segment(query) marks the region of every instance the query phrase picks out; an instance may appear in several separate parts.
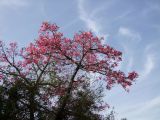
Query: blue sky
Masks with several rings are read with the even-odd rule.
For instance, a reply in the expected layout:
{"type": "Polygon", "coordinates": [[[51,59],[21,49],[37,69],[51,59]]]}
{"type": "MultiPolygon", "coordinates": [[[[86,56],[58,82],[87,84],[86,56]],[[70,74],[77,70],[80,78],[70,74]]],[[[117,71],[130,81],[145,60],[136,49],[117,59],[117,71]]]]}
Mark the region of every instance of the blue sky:
{"type": "Polygon", "coordinates": [[[60,31],[64,32],[65,36],[72,37],[75,32],[86,30],[92,30],[96,35],[105,37],[104,42],[123,52],[123,61],[120,65],[121,69],[126,72],[133,70],[137,70],[140,76],[135,84],[131,88],[129,93],[125,92],[122,88],[118,87],[114,87],[112,90],[107,92],[105,99],[111,106],[115,106],[115,110],[117,113],[117,117],[126,117],[130,120],[156,120],[160,119],[160,53],[159,55],[160,47],[160,0],[91,0],[24,0],[0,0],[0,39],[7,43],[11,41],[17,41],[20,46],[25,46],[29,43],[36,39],[38,34],[38,30],[43,20],[44,21],[48,21],[56,23],[61,27],[60,31]]]}

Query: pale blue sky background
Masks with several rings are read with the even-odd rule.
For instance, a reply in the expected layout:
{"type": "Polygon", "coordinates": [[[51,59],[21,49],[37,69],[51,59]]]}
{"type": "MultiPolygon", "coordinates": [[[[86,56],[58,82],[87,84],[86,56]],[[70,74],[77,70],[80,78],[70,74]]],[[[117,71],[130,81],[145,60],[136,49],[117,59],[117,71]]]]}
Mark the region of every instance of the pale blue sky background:
{"type": "Polygon", "coordinates": [[[160,120],[160,0],[0,0],[0,39],[7,43],[10,41],[17,41],[20,46],[26,46],[29,42],[33,42],[33,40],[37,37],[39,28],[42,22],[46,20],[52,22],[57,23],[57,25],[61,27],[60,31],[64,32],[65,36],[72,37],[74,33],[79,31],[86,30],[92,30],[96,35],[105,37],[105,42],[109,44],[119,50],[123,51],[123,61],[120,67],[125,72],[129,71],[134,70],[138,71],[140,76],[136,83],[131,88],[129,93],[125,92],[122,88],[116,87],[110,91],[106,93],[105,99],[111,106],[115,106],[115,110],[117,113],[118,118],[122,117],[126,117],[130,120],[160,120]]]}

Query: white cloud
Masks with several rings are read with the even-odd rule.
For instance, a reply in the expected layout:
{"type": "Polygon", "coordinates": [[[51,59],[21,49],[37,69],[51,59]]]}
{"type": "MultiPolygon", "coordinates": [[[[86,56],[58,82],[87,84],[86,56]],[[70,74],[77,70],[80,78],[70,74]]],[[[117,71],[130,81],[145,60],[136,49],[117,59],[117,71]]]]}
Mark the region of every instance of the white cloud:
{"type": "Polygon", "coordinates": [[[129,36],[133,35],[132,34],[129,29],[122,27],[120,27],[119,30],[119,34],[129,36]]]}
{"type": "Polygon", "coordinates": [[[150,14],[155,13],[160,11],[160,5],[155,2],[151,1],[147,1],[145,2],[146,6],[146,7],[143,8],[141,12],[141,15],[149,17],[147,16],[150,14]]]}
{"type": "Polygon", "coordinates": [[[154,52],[152,51],[153,45],[151,44],[150,43],[147,47],[146,45],[145,52],[144,54],[146,54],[146,58],[144,58],[145,60],[143,68],[143,70],[141,70],[140,75],[140,79],[139,77],[140,81],[141,81],[148,77],[155,67],[155,63],[157,58],[156,57],[156,52],[154,52]]]}
{"type": "Polygon", "coordinates": [[[129,59],[127,67],[127,72],[130,72],[132,69],[134,63],[133,56],[132,56],[130,57],[129,58],[129,59]]]}
{"type": "Polygon", "coordinates": [[[0,6],[3,7],[23,7],[28,5],[28,4],[27,0],[0,0],[0,6]]]}
{"type": "Polygon", "coordinates": [[[134,69],[132,69],[134,64],[136,63],[134,60],[134,56],[133,52],[134,52],[132,48],[131,50],[131,47],[127,44],[124,42],[120,42],[120,44],[122,47],[124,51],[124,59],[123,57],[124,61],[123,60],[118,68],[119,69],[123,69],[127,72],[130,72],[134,69]]]}
{"type": "MultiPolygon", "coordinates": [[[[118,35],[121,37],[125,37],[128,40],[132,40],[129,42],[125,43],[126,42],[121,42],[121,44],[124,50],[127,57],[128,58],[126,58],[128,62],[127,67],[127,71],[130,71],[133,66],[134,61],[133,54],[134,51],[132,51],[131,47],[137,49],[133,46],[138,44],[139,44],[140,40],[141,42],[141,38],[140,34],[125,27],[120,27],[118,31],[118,35]],[[137,44],[131,44],[130,42],[135,43],[137,44]]],[[[150,44],[146,46],[144,53],[145,57],[141,56],[141,60],[143,60],[142,66],[139,72],[138,71],[139,75],[139,81],[143,81],[144,79],[148,77],[155,67],[155,63],[157,58],[155,57],[157,52],[153,51],[155,47],[154,46],[153,44],[150,44]]]]}
{"type": "MultiPolygon", "coordinates": [[[[102,27],[97,21],[92,19],[90,16],[91,13],[89,13],[85,10],[84,5],[84,0],[78,0],[78,4],[79,16],[81,20],[85,22],[87,28],[91,30],[97,35],[100,37],[102,37],[107,38],[108,36],[108,34],[104,34],[101,32],[102,28],[102,27]]],[[[93,12],[94,14],[94,11],[93,12]]]]}
{"type": "Polygon", "coordinates": [[[140,77],[144,79],[145,78],[150,74],[154,67],[154,56],[149,54],[150,55],[147,55],[146,61],[144,65],[144,69],[142,73],[141,72],[142,77],[140,77]]]}
{"type": "Polygon", "coordinates": [[[125,37],[127,37],[127,40],[133,40],[138,42],[142,39],[141,38],[140,34],[136,32],[131,30],[128,28],[124,27],[120,27],[118,31],[118,35],[125,37]]]}
{"type": "Polygon", "coordinates": [[[114,18],[116,19],[113,20],[118,21],[121,19],[124,19],[125,18],[130,14],[131,14],[133,10],[127,10],[129,11],[125,11],[125,12],[121,14],[114,18]]]}
{"type": "Polygon", "coordinates": [[[150,100],[143,103],[137,104],[135,104],[129,107],[128,105],[127,108],[122,110],[123,111],[118,114],[123,117],[125,116],[130,120],[157,120],[154,118],[156,118],[160,117],[160,114],[157,113],[160,113],[160,96],[156,97],[150,100]]]}

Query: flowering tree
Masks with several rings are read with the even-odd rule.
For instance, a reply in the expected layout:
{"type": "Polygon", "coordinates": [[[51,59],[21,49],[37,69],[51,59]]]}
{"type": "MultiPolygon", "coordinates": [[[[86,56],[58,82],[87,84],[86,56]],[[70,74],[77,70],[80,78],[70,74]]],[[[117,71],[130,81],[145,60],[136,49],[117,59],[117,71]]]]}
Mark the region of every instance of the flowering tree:
{"type": "Polygon", "coordinates": [[[62,120],[65,116],[63,113],[68,103],[78,86],[79,86],[86,81],[91,73],[95,75],[95,80],[101,80],[106,82],[106,87],[109,91],[115,84],[121,85],[126,91],[130,85],[131,86],[136,77],[138,76],[136,72],[131,72],[127,75],[123,72],[117,69],[118,64],[122,59],[122,53],[108,45],[102,44],[102,38],[95,37],[92,32],[84,32],[76,33],[72,39],[64,37],[62,33],[58,32],[58,26],[47,22],[44,22],[41,27],[38,39],[25,48],[18,50],[16,43],[11,43],[9,47],[5,47],[5,45],[0,41],[0,79],[1,83],[14,84],[18,81],[21,81],[21,84],[24,85],[25,90],[23,91],[30,96],[24,101],[24,97],[21,98],[21,105],[26,104],[30,107],[29,108],[28,115],[30,119],[35,119],[35,104],[37,100],[39,105],[45,109],[57,108],[55,115],[55,120],[62,120]],[[60,103],[58,107],[58,103],[60,103]]]}

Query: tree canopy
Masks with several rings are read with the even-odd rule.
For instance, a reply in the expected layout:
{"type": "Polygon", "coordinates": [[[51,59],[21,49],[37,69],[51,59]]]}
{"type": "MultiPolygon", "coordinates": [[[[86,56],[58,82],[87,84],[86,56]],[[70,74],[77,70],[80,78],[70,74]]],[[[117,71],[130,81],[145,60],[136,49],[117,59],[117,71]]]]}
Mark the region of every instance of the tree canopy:
{"type": "MultiPolygon", "coordinates": [[[[0,108],[1,106],[0,114],[1,118],[18,120],[21,119],[28,119],[32,120],[41,119],[67,120],[75,119],[82,120],[98,120],[102,117],[96,111],[104,110],[106,106],[102,101],[96,101],[102,96],[96,93],[95,91],[91,90],[90,85],[93,81],[104,81],[106,89],[110,90],[114,85],[119,84],[126,90],[131,86],[135,79],[139,75],[134,71],[126,74],[117,68],[120,61],[122,61],[122,53],[110,46],[102,43],[102,38],[97,37],[91,32],[82,32],[76,33],[72,39],[64,37],[63,33],[58,31],[59,27],[55,24],[52,24],[47,22],[43,22],[41,27],[39,31],[39,35],[37,39],[24,48],[20,49],[17,47],[17,43],[11,43],[7,47],[1,40],[0,45],[0,79],[1,83],[0,88],[1,97],[0,101],[0,108]]],[[[101,91],[97,90],[101,93],[101,91]]]]}

